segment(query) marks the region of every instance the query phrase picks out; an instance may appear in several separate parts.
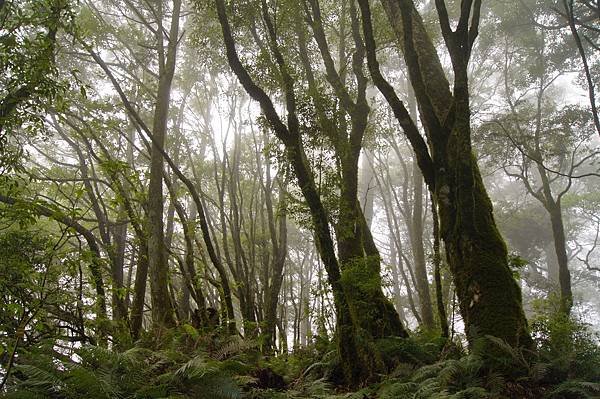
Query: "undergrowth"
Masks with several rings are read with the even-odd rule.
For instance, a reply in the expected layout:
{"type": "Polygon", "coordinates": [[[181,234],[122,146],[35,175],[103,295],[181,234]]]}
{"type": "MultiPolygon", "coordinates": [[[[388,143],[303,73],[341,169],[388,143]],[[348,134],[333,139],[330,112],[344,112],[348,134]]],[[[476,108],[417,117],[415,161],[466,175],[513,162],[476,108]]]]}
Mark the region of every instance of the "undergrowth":
{"type": "Polygon", "coordinates": [[[339,364],[333,344],[307,347],[296,350],[293,354],[267,358],[261,355],[257,341],[217,335],[203,335],[188,324],[158,336],[145,336],[132,348],[120,353],[99,347],[87,346],[65,356],[52,341],[20,353],[10,381],[9,390],[2,396],[8,399],[25,398],[88,398],[92,399],[125,398],[275,399],[296,398],[363,399],[488,398],[559,399],[600,398],[600,349],[597,337],[582,323],[556,313],[546,313],[532,321],[531,327],[536,346],[533,351],[513,348],[501,340],[488,336],[480,337],[467,352],[458,341],[450,342],[417,334],[409,339],[388,338],[377,341],[376,345],[389,372],[373,383],[357,391],[349,392],[335,383],[339,364]]]}

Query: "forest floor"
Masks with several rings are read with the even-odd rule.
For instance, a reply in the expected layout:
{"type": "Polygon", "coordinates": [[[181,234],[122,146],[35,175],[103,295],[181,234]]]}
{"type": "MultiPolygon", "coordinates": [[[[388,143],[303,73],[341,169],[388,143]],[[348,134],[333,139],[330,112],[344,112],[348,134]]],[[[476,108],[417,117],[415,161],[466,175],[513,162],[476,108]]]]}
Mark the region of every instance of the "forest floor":
{"type": "Polygon", "coordinates": [[[597,336],[588,330],[586,326],[566,319],[548,317],[532,324],[536,348],[532,351],[514,348],[493,337],[483,337],[474,343],[468,351],[461,346],[459,338],[451,341],[416,333],[409,339],[393,338],[383,339],[375,342],[381,361],[383,372],[368,383],[351,389],[343,385],[334,343],[324,337],[316,337],[313,344],[284,355],[266,357],[261,354],[259,341],[226,336],[215,332],[204,334],[187,324],[157,337],[149,333],[129,349],[118,351],[96,346],[88,346],[78,349],[70,356],[57,357],[55,345],[50,342],[21,350],[4,398],[99,398],[189,398],[212,399],[326,398],[330,399],[509,398],[539,399],[600,398],[600,349],[597,336]],[[489,348],[481,352],[480,347],[489,348]]]}

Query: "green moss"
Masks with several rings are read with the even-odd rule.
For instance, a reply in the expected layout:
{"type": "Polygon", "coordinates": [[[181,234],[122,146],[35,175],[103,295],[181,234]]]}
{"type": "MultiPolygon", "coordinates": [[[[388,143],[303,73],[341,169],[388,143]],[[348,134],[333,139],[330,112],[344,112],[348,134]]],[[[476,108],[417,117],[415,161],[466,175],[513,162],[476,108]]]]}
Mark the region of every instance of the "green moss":
{"type": "Polygon", "coordinates": [[[449,263],[457,289],[457,295],[469,341],[473,342],[476,337],[491,335],[501,338],[514,346],[524,345],[529,346],[531,342],[521,301],[521,293],[508,265],[508,256],[505,243],[496,226],[492,211],[492,205],[486,191],[475,159],[471,152],[468,137],[454,130],[448,144],[449,172],[446,180],[452,180],[453,184],[447,185],[447,192],[440,188],[436,194],[439,198],[442,235],[446,244],[449,263]],[[464,157],[466,150],[472,156],[464,157]]]}
{"type": "Polygon", "coordinates": [[[358,289],[364,292],[373,292],[381,290],[381,279],[378,272],[377,274],[373,269],[373,262],[379,262],[379,259],[372,259],[376,257],[370,257],[362,259],[354,259],[345,263],[342,268],[341,281],[346,291],[349,295],[352,295],[352,289],[358,289]]]}
{"type": "Polygon", "coordinates": [[[381,278],[379,274],[379,257],[371,256],[346,262],[343,266],[340,280],[344,294],[348,302],[349,316],[356,329],[364,329],[368,335],[374,338],[389,336],[407,336],[407,335],[392,304],[384,295],[381,288],[381,278]]]}

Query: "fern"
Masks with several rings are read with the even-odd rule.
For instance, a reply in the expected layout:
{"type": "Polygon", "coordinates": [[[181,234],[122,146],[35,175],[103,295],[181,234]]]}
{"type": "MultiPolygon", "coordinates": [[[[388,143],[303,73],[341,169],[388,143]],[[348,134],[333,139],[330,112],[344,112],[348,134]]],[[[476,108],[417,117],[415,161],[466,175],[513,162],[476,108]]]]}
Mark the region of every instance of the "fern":
{"type": "Polygon", "coordinates": [[[490,398],[490,395],[486,389],[479,387],[470,387],[458,392],[451,396],[452,399],[486,399],[490,398]]]}
{"type": "Polygon", "coordinates": [[[600,384],[596,383],[577,381],[570,380],[562,383],[552,390],[548,396],[548,399],[587,399],[598,398],[600,393],[600,384]]]}
{"type": "Polygon", "coordinates": [[[178,369],[174,373],[176,377],[182,380],[191,380],[197,378],[201,378],[207,374],[212,374],[216,372],[217,368],[213,365],[208,364],[203,358],[202,356],[196,356],[182,366],[178,369]]]}
{"type": "Polygon", "coordinates": [[[219,375],[215,374],[215,375],[204,376],[201,380],[195,380],[199,388],[194,389],[189,393],[194,393],[192,397],[200,399],[238,399],[242,397],[241,391],[233,379],[227,376],[219,375]]]}
{"type": "Polygon", "coordinates": [[[14,370],[21,372],[26,378],[19,384],[19,388],[34,393],[48,393],[50,394],[59,391],[63,386],[62,381],[52,372],[33,365],[17,365],[14,370]]]}
{"type": "Polygon", "coordinates": [[[432,378],[438,375],[444,366],[444,362],[440,362],[430,365],[424,366],[416,370],[411,379],[412,381],[417,382],[421,382],[428,379],[432,378]]]}
{"type": "Polygon", "coordinates": [[[543,380],[547,375],[550,367],[550,364],[545,362],[536,362],[530,367],[530,371],[529,376],[533,382],[539,382],[543,380]]]}
{"type": "Polygon", "coordinates": [[[395,383],[387,386],[379,391],[379,398],[384,399],[412,399],[419,387],[419,384],[412,382],[403,382],[399,383],[395,383]]]}
{"type": "Polygon", "coordinates": [[[220,347],[214,351],[213,350],[212,357],[216,360],[224,360],[235,355],[249,350],[258,348],[257,342],[250,340],[245,340],[238,337],[233,337],[227,341],[220,347]]]}
{"type": "Polygon", "coordinates": [[[51,399],[52,397],[47,394],[35,392],[28,390],[18,390],[20,391],[8,392],[1,397],[4,399],[51,399]]]}
{"type": "Polygon", "coordinates": [[[434,397],[434,395],[440,395],[442,394],[447,395],[447,391],[442,388],[437,378],[432,377],[428,379],[421,381],[417,390],[414,397],[416,399],[429,399],[434,397]]]}
{"type": "Polygon", "coordinates": [[[497,371],[514,378],[525,377],[531,373],[529,363],[526,359],[522,349],[512,346],[500,338],[489,335],[486,335],[476,340],[473,344],[472,354],[480,356],[487,368],[497,371]]]}
{"type": "Polygon", "coordinates": [[[193,393],[194,397],[210,399],[236,399],[241,397],[241,392],[235,381],[223,367],[223,364],[206,359],[201,355],[193,358],[180,367],[173,373],[171,373],[171,383],[175,388],[176,391],[193,393]]]}
{"type": "Polygon", "coordinates": [[[485,376],[484,383],[485,388],[490,392],[496,394],[501,393],[504,388],[506,384],[506,380],[503,375],[497,372],[490,372],[485,376]]]}

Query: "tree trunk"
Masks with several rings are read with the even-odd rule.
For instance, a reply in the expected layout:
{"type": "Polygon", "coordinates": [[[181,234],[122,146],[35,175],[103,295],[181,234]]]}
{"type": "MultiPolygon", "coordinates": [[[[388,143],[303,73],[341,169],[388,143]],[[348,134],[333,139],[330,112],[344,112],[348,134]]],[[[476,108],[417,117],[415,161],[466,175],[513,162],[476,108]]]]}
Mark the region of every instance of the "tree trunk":
{"type": "Polygon", "coordinates": [[[423,243],[423,180],[422,175],[415,160],[413,164],[413,202],[409,236],[414,260],[414,268],[416,280],[416,286],[419,299],[420,311],[422,322],[422,326],[427,330],[433,330],[435,326],[428,278],[423,243]]]}
{"type": "Polygon", "coordinates": [[[432,196],[431,206],[433,223],[433,250],[434,276],[436,292],[436,301],[438,316],[440,323],[440,328],[442,337],[447,338],[449,337],[449,330],[446,310],[443,298],[443,289],[441,275],[441,261],[440,242],[439,223],[437,211],[438,209],[432,196]]]}
{"type": "MultiPolygon", "coordinates": [[[[437,184],[435,194],[439,209],[441,236],[445,243],[448,261],[454,280],[461,314],[465,324],[465,330],[470,341],[484,335],[492,335],[503,339],[513,346],[530,345],[527,324],[522,307],[520,290],[508,266],[506,246],[494,222],[491,202],[485,190],[474,156],[459,155],[448,159],[447,170],[452,174],[436,175],[437,184]],[[447,180],[460,182],[455,185],[446,183],[447,180]]],[[[451,138],[448,144],[448,154],[471,154],[470,146],[465,142],[451,138]]]]}
{"type": "Polygon", "coordinates": [[[567,314],[569,314],[573,303],[573,297],[571,285],[571,279],[568,264],[568,257],[566,247],[566,240],[560,202],[554,202],[554,200],[548,210],[550,214],[555,251],[558,262],[558,278],[560,290],[560,294],[561,310],[567,314]]]}
{"type": "MultiPolygon", "coordinates": [[[[282,188],[280,191],[279,208],[281,212],[278,216],[278,228],[276,231],[275,220],[271,198],[270,178],[267,178],[265,189],[269,191],[265,193],[268,221],[272,245],[272,252],[271,283],[267,288],[268,295],[265,312],[265,337],[266,339],[265,346],[268,351],[272,346],[275,335],[276,319],[276,314],[279,296],[284,276],[283,272],[287,255],[287,222],[285,210],[285,193],[282,188]]],[[[269,170],[266,175],[269,176],[269,170]]]]}
{"type": "Polygon", "coordinates": [[[164,205],[162,185],[163,179],[164,159],[161,151],[164,147],[165,142],[170,101],[171,83],[174,76],[179,22],[179,16],[181,1],[175,0],[172,14],[168,45],[164,46],[164,34],[162,24],[163,11],[161,3],[158,17],[159,27],[157,35],[159,52],[159,77],[157,98],[154,113],[152,131],[153,138],[152,145],[148,194],[148,224],[149,228],[148,241],[148,258],[152,306],[152,318],[154,327],[160,329],[174,326],[175,322],[168,290],[168,260],[165,247],[163,213],[164,205]]]}
{"type": "Polygon", "coordinates": [[[359,179],[359,199],[365,218],[368,227],[370,228],[374,214],[374,210],[375,188],[373,183],[374,177],[370,159],[373,155],[368,151],[364,150],[362,156],[359,179]]]}
{"type": "Polygon", "coordinates": [[[131,327],[131,335],[134,341],[138,339],[142,328],[145,301],[148,270],[148,251],[145,237],[139,237],[140,241],[138,253],[134,286],[134,294],[131,307],[131,327]]]}

